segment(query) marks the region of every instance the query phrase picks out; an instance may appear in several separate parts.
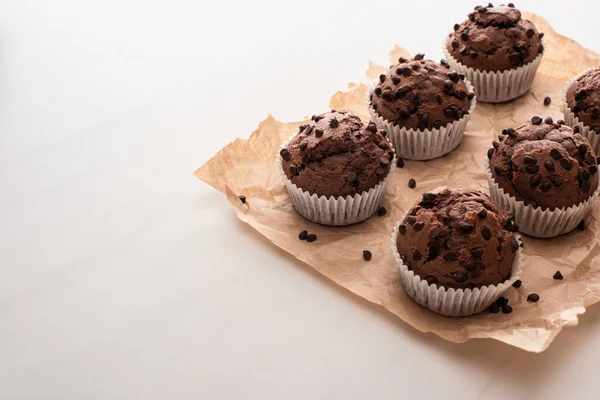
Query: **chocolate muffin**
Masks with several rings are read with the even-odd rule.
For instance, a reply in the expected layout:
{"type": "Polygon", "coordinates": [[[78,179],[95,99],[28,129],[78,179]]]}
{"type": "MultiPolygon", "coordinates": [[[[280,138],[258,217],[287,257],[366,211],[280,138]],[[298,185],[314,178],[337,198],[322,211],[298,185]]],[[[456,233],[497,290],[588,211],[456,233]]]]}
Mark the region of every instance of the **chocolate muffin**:
{"type": "Polygon", "coordinates": [[[595,131],[596,134],[600,134],[600,68],[586,72],[576,79],[567,91],[567,105],[582,123],[591,129],[595,131]]]}
{"type": "Polygon", "coordinates": [[[464,76],[452,71],[444,60],[439,64],[429,60],[423,60],[424,55],[420,54],[411,60],[400,58],[398,64],[392,66],[388,72],[380,75],[379,81],[370,96],[370,104],[377,114],[390,123],[407,129],[420,130],[438,129],[461,118],[470,111],[470,102],[475,95],[469,92],[464,81],[464,76]]]}
{"type": "Polygon", "coordinates": [[[388,175],[394,154],[390,144],[384,136],[371,121],[367,126],[356,116],[341,110],[333,111],[313,116],[309,124],[300,126],[298,135],[291,140],[287,147],[280,151],[284,173],[296,186],[308,192],[320,196],[333,197],[353,195],[367,191],[375,186],[388,175]]]}
{"type": "Polygon", "coordinates": [[[542,42],[543,33],[539,32],[531,22],[522,18],[520,11],[511,4],[507,7],[477,6],[474,11],[470,13],[468,19],[460,24],[456,24],[447,45],[450,53],[457,61],[473,69],[485,71],[504,71],[523,66],[533,61],[544,49],[542,42]]]}
{"type": "Polygon", "coordinates": [[[488,150],[489,163],[492,176],[496,183],[509,195],[534,207],[553,209],[572,206],[588,199],[598,186],[598,166],[596,156],[587,139],[573,131],[570,127],[554,122],[549,118],[544,121],[539,117],[533,117],[530,122],[515,129],[506,129],[501,136],[502,142],[493,142],[493,147],[488,150]]]}
{"type": "Polygon", "coordinates": [[[505,211],[496,204],[489,196],[478,191],[465,191],[449,188],[439,188],[432,192],[423,194],[422,200],[409,211],[399,227],[397,246],[400,257],[406,266],[430,284],[457,289],[468,289],[499,284],[510,278],[513,264],[519,245],[513,233],[516,227],[505,211]]]}

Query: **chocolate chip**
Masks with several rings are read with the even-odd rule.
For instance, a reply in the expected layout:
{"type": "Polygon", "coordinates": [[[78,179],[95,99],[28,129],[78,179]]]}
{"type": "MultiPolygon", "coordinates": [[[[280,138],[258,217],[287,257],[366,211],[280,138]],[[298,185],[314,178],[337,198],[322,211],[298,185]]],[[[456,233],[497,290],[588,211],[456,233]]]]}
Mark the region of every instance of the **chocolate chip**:
{"type": "Polygon", "coordinates": [[[470,259],[463,263],[463,267],[469,271],[473,271],[475,269],[477,265],[477,261],[472,259],[470,259]]]}
{"type": "Polygon", "coordinates": [[[313,129],[314,128],[310,125],[308,125],[305,130],[304,132],[306,135],[310,135],[312,133],[313,129]]]}
{"type": "Polygon", "coordinates": [[[403,168],[405,165],[404,160],[400,157],[398,157],[397,160],[396,166],[399,168],[403,168]]]}
{"type": "Polygon", "coordinates": [[[547,106],[551,104],[551,98],[549,97],[545,97],[543,103],[546,107],[547,106]]]}
{"type": "Polygon", "coordinates": [[[541,43],[538,47],[538,51],[539,53],[543,53],[544,51],[544,47],[541,43]]]}
{"type": "Polygon", "coordinates": [[[547,124],[552,125],[553,123],[553,119],[550,117],[546,117],[548,118],[545,118],[544,122],[547,124]]]}
{"type": "Polygon", "coordinates": [[[242,204],[245,204],[246,202],[246,196],[242,195],[241,195],[238,197],[242,204]]]}
{"type": "Polygon", "coordinates": [[[592,175],[596,174],[598,170],[598,167],[594,165],[593,165],[588,168],[589,173],[592,175]]]}
{"type": "Polygon", "coordinates": [[[384,90],[381,96],[384,100],[389,101],[394,101],[394,95],[391,90],[384,90]]]}
{"type": "Polygon", "coordinates": [[[540,117],[536,116],[532,117],[531,120],[532,124],[537,125],[541,124],[542,120],[540,117]]]}
{"type": "Polygon", "coordinates": [[[557,272],[553,275],[553,279],[558,280],[563,280],[563,276],[560,271],[555,271],[557,272]]]}
{"type": "Polygon", "coordinates": [[[403,67],[405,68],[402,68],[402,74],[407,77],[411,75],[411,69],[407,67],[403,67]]]}
{"type": "Polygon", "coordinates": [[[306,241],[309,242],[313,242],[317,240],[317,235],[315,234],[309,234],[308,236],[307,234],[306,241]]]}
{"type": "Polygon", "coordinates": [[[487,155],[489,159],[491,159],[494,153],[495,149],[493,148],[489,148],[487,152],[487,155]]]}
{"type": "Polygon", "coordinates": [[[448,252],[444,254],[443,257],[446,261],[454,261],[458,260],[458,254],[454,252],[448,252]]]}
{"type": "Polygon", "coordinates": [[[503,173],[503,171],[500,165],[495,165],[494,170],[494,171],[497,176],[501,176],[503,173]]]}
{"type": "Polygon", "coordinates": [[[577,225],[577,229],[581,231],[585,230],[585,221],[583,220],[577,225]]]}
{"type": "Polygon", "coordinates": [[[543,32],[539,32],[538,36],[540,40],[541,39],[543,38],[545,34],[543,32]]]}
{"type": "Polygon", "coordinates": [[[467,274],[461,271],[458,271],[454,273],[453,277],[456,282],[461,283],[466,282],[468,278],[467,274]]]}
{"type": "Polygon", "coordinates": [[[530,176],[530,181],[529,183],[531,187],[536,187],[541,183],[542,177],[541,175],[537,174],[530,176]]]}
{"type": "Polygon", "coordinates": [[[565,125],[565,121],[563,120],[559,120],[556,122],[560,125],[565,125]]]}
{"type": "Polygon", "coordinates": [[[583,144],[583,143],[578,146],[578,152],[581,157],[584,157],[587,153],[587,149],[588,151],[586,144],[583,144]]]}
{"type": "Polygon", "coordinates": [[[507,304],[506,304],[502,306],[502,311],[504,314],[508,314],[512,313],[513,310],[511,306],[507,304]]]}
{"type": "Polygon", "coordinates": [[[422,221],[418,221],[420,222],[416,222],[413,227],[415,231],[422,231],[424,227],[424,222],[422,221]]]}
{"type": "Polygon", "coordinates": [[[451,43],[452,48],[456,49],[457,48],[458,48],[460,44],[459,44],[458,40],[454,39],[453,39],[451,43]]]}
{"type": "Polygon", "coordinates": [[[302,143],[301,141],[299,148],[301,151],[305,151],[308,145],[309,144],[305,141],[303,141],[302,143]]]}
{"type": "Polygon", "coordinates": [[[350,182],[352,182],[356,181],[357,177],[357,174],[354,172],[349,172],[347,175],[346,179],[350,182]]]}
{"type": "Polygon", "coordinates": [[[363,258],[366,262],[367,261],[371,260],[372,256],[372,253],[368,250],[363,250],[363,258]]]}
{"type": "Polygon", "coordinates": [[[563,184],[563,179],[559,176],[553,176],[552,178],[551,176],[551,181],[554,186],[559,187],[563,184]]]}
{"type": "Polygon", "coordinates": [[[406,226],[404,225],[400,225],[399,228],[399,233],[403,236],[405,235],[406,231],[406,226]]]}
{"type": "Polygon", "coordinates": [[[392,75],[392,81],[394,85],[398,85],[400,82],[401,81],[399,77],[394,75],[393,77],[392,75]]]}
{"type": "Polygon", "coordinates": [[[557,149],[552,149],[550,153],[551,157],[555,160],[558,160],[562,158],[561,152],[557,149]]]}
{"type": "Polygon", "coordinates": [[[385,216],[387,212],[386,208],[382,206],[378,209],[377,214],[379,216],[385,216]]]}
{"type": "Polygon", "coordinates": [[[500,296],[494,303],[500,307],[501,307],[506,304],[508,304],[508,299],[504,298],[506,297],[500,296]]]}
{"type": "Polygon", "coordinates": [[[509,61],[511,64],[512,65],[520,65],[521,63],[521,55],[518,53],[511,53],[509,56],[509,61]]]}
{"type": "Polygon", "coordinates": [[[532,302],[534,303],[539,301],[540,297],[539,295],[535,293],[532,293],[527,296],[527,301],[532,302]]]}
{"type": "Polygon", "coordinates": [[[533,29],[529,28],[528,30],[527,28],[526,34],[528,38],[530,38],[534,36],[535,32],[533,29]]]}
{"type": "Polygon", "coordinates": [[[411,178],[408,183],[408,187],[410,188],[414,188],[416,187],[416,183],[415,179],[411,178]]]}
{"type": "Polygon", "coordinates": [[[522,284],[522,281],[521,280],[517,280],[511,285],[516,288],[520,288],[522,284]]]}
{"type": "Polygon", "coordinates": [[[580,129],[579,125],[577,125],[574,127],[573,128],[574,133],[580,133],[580,129]]]}
{"type": "Polygon", "coordinates": [[[492,234],[490,228],[487,226],[483,226],[481,230],[481,234],[483,238],[487,241],[489,241],[491,238],[492,234]]]}
{"type": "Polygon", "coordinates": [[[438,281],[436,277],[432,275],[428,275],[425,277],[425,281],[430,285],[438,284],[437,283],[438,281]]]}
{"type": "Polygon", "coordinates": [[[337,128],[339,125],[338,119],[334,118],[330,120],[329,125],[332,128],[337,128]]]}
{"type": "Polygon", "coordinates": [[[550,171],[554,171],[555,170],[555,166],[552,160],[548,159],[547,158],[544,162],[544,166],[546,170],[550,171]]]}
{"type": "Polygon", "coordinates": [[[398,62],[400,63],[404,63],[408,61],[407,59],[403,57],[399,57],[398,62]]]}
{"type": "Polygon", "coordinates": [[[386,75],[384,74],[380,74],[379,77],[380,82],[383,83],[384,83],[385,79],[386,79],[386,75]]]}
{"type": "Polygon", "coordinates": [[[500,309],[498,305],[494,303],[492,303],[488,308],[488,312],[490,313],[494,313],[494,314],[498,313],[500,309]]]}
{"type": "Polygon", "coordinates": [[[539,170],[539,166],[536,164],[529,164],[525,166],[525,171],[530,174],[534,174],[538,172],[539,170]]]}
{"type": "Polygon", "coordinates": [[[478,52],[474,50],[472,50],[469,54],[469,56],[473,59],[477,58],[478,56],[478,52]]]}
{"type": "Polygon", "coordinates": [[[473,92],[469,92],[467,95],[467,99],[470,100],[472,100],[475,96],[473,92]]]}
{"type": "Polygon", "coordinates": [[[423,60],[425,56],[425,54],[421,53],[419,53],[415,55],[414,60],[423,60]]]}
{"type": "Polygon", "coordinates": [[[298,238],[301,240],[306,240],[308,235],[308,234],[307,230],[305,230],[301,231],[298,235],[298,238]]]}
{"type": "Polygon", "coordinates": [[[537,159],[531,156],[527,155],[525,155],[524,158],[524,163],[527,164],[537,164],[537,159]]]}
{"type": "Polygon", "coordinates": [[[280,150],[280,156],[281,156],[283,160],[288,161],[291,159],[291,155],[288,150],[284,148],[280,150]]]}
{"type": "Polygon", "coordinates": [[[487,217],[488,213],[489,212],[485,209],[483,209],[479,211],[477,215],[478,215],[479,218],[483,219],[487,217]]]}
{"type": "Polygon", "coordinates": [[[399,115],[402,119],[406,119],[410,117],[410,113],[409,109],[405,106],[401,106],[398,111],[399,115]]]}
{"type": "Polygon", "coordinates": [[[483,247],[475,247],[470,250],[472,255],[477,258],[481,258],[483,256],[484,252],[484,251],[483,247]]]}
{"type": "Polygon", "coordinates": [[[298,173],[298,168],[295,164],[291,164],[290,167],[290,175],[293,177],[297,175],[298,173]]]}
{"type": "Polygon", "coordinates": [[[458,227],[460,231],[467,234],[472,232],[474,228],[475,227],[471,224],[465,221],[461,221],[458,223],[458,227]]]}
{"type": "Polygon", "coordinates": [[[416,217],[412,215],[408,215],[406,219],[407,221],[411,226],[415,224],[416,220],[416,217]]]}
{"type": "Polygon", "coordinates": [[[417,249],[413,248],[412,247],[411,254],[412,258],[414,261],[418,261],[422,259],[422,257],[420,253],[417,249]]]}
{"type": "Polygon", "coordinates": [[[550,191],[552,187],[552,184],[549,182],[545,182],[540,186],[540,190],[545,193],[550,191]]]}
{"type": "Polygon", "coordinates": [[[374,91],[374,92],[377,96],[381,96],[382,94],[382,89],[380,87],[376,87],[374,91]]]}
{"type": "Polygon", "coordinates": [[[484,7],[479,8],[477,9],[478,13],[484,13],[488,10],[484,7]]]}
{"type": "Polygon", "coordinates": [[[572,166],[572,164],[570,160],[566,158],[562,158],[560,161],[560,164],[562,168],[568,171],[569,170],[571,170],[572,166]]]}
{"type": "Polygon", "coordinates": [[[459,29],[460,25],[459,24],[455,24],[454,27],[454,31],[457,31],[459,29]]]}
{"type": "Polygon", "coordinates": [[[453,84],[452,81],[448,80],[445,80],[444,83],[444,89],[447,90],[451,89],[453,88],[453,84]]]}

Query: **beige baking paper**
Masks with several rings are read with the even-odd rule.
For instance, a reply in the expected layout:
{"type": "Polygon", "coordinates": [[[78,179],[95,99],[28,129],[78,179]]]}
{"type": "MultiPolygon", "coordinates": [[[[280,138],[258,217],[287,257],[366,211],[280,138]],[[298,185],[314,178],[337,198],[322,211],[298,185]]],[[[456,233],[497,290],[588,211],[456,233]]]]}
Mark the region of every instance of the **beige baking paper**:
{"type": "MultiPolygon", "coordinates": [[[[443,158],[425,162],[407,161],[404,169],[393,168],[393,175],[384,204],[388,211],[385,217],[375,216],[364,222],[353,226],[337,228],[320,226],[304,219],[292,208],[275,162],[278,148],[304,121],[289,123],[280,122],[269,116],[247,140],[238,139],[227,146],[195,172],[196,176],[226,194],[239,218],[250,225],[278,246],[353,293],[383,307],[420,331],[433,333],[452,342],[463,342],[473,338],[492,338],[532,352],[544,351],[564,327],[576,325],[585,307],[600,301],[600,206],[587,220],[586,231],[576,231],[560,238],[545,240],[524,237],[522,288],[510,288],[505,294],[514,310],[512,314],[483,314],[462,318],[452,318],[440,316],[414,303],[402,289],[398,270],[393,260],[389,239],[394,223],[424,192],[444,184],[460,188],[473,188],[488,192],[483,160],[492,141],[503,128],[514,127],[537,115],[562,120],[561,92],[568,78],[585,69],[599,66],[600,57],[569,39],[558,34],[541,17],[526,14],[546,35],[546,52],[531,90],[524,96],[510,103],[494,105],[479,103],[467,127],[464,140],[456,150],[443,158]],[[318,241],[311,243],[298,240],[297,235],[303,228],[318,235],[318,241]],[[542,300],[534,304],[526,302],[527,293],[537,292],[542,300]],[[373,252],[373,259],[367,262],[362,259],[363,248],[373,252]],[[417,180],[417,189],[409,189],[406,184],[411,177],[417,180]],[[565,280],[558,281],[551,278],[558,269],[562,272],[565,280]],[[552,97],[552,104],[547,107],[542,104],[545,96],[552,97]],[[238,195],[247,196],[246,205],[239,202],[238,195]]],[[[365,103],[366,83],[351,83],[347,90],[333,95],[330,104],[331,108],[348,110],[367,121],[369,116],[365,103]]],[[[386,68],[371,64],[365,82],[369,82],[386,68]]],[[[407,53],[397,46],[390,54],[392,61],[407,53]]],[[[431,38],[437,44],[442,38],[431,38]]]]}

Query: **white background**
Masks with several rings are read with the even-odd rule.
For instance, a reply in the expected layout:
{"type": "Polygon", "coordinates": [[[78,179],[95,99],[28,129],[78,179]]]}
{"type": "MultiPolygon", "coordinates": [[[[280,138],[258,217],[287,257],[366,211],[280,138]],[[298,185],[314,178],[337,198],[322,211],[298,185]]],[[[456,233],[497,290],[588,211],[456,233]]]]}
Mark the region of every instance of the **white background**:
{"type": "MultiPolygon", "coordinates": [[[[0,399],[427,399],[434,398],[487,399],[597,399],[599,395],[600,306],[590,308],[576,328],[566,329],[546,352],[536,356],[493,341],[472,341],[461,346],[416,331],[392,316],[340,290],[274,246],[237,219],[223,196],[190,174],[235,137],[247,137],[269,113],[282,120],[294,120],[326,110],[330,96],[351,81],[362,80],[370,59],[387,65],[387,51],[397,44],[439,60],[441,37],[476,4],[466,1],[239,1],[51,1],[0,0],[0,399]]],[[[598,52],[598,3],[534,1],[516,4],[545,16],[557,30],[598,52]]]]}

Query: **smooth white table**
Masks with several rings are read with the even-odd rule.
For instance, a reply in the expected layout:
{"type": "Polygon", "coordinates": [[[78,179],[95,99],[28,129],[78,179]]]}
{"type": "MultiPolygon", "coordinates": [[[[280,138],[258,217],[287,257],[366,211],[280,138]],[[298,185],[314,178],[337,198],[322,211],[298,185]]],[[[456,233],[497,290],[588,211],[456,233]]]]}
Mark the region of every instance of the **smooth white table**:
{"type": "MultiPolygon", "coordinates": [[[[475,4],[465,1],[390,2],[307,1],[286,5],[279,1],[230,2],[136,1],[5,1],[0,1],[0,399],[434,399],[598,399],[600,386],[597,375],[600,352],[600,306],[589,308],[578,327],[565,330],[548,351],[536,356],[493,341],[473,341],[460,346],[416,331],[392,316],[357,299],[326,281],[239,222],[223,196],[190,174],[235,137],[247,137],[269,112],[281,120],[294,120],[326,109],[330,95],[350,82],[362,79],[370,59],[387,65],[387,52],[395,43],[437,59],[441,39],[475,4]]],[[[571,1],[557,6],[533,0],[519,5],[543,14],[558,30],[598,52],[597,3],[571,1]]]]}

